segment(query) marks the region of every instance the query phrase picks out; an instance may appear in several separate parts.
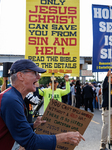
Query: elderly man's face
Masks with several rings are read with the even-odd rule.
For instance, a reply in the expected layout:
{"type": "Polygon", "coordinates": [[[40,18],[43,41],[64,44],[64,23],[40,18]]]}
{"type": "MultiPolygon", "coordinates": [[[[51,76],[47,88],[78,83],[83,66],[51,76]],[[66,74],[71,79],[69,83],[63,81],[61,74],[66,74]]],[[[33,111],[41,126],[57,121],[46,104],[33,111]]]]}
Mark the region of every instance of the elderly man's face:
{"type": "Polygon", "coordinates": [[[25,87],[28,92],[35,92],[36,91],[36,87],[35,83],[40,79],[40,77],[39,73],[36,72],[31,70],[25,70],[24,72],[23,70],[24,81],[23,82],[25,83],[23,83],[25,87]]]}

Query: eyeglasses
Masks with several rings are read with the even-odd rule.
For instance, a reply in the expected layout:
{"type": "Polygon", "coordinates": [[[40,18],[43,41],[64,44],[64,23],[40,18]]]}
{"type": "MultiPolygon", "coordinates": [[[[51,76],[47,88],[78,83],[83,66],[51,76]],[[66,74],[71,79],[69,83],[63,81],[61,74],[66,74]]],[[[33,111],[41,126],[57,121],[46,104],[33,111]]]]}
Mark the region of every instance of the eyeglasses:
{"type": "Polygon", "coordinates": [[[22,70],[24,71],[20,71],[24,73],[33,72],[34,72],[36,77],[37,76],[40,74],[38,72],[31,70],[22,70]]]}

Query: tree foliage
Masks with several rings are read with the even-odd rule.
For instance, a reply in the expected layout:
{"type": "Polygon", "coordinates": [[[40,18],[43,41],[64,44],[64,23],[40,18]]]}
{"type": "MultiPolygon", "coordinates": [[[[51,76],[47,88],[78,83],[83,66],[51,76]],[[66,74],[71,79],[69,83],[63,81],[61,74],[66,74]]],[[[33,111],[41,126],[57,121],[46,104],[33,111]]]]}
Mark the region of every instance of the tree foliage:
{"type": "Polygon", "coordinates": [[[41,77],[39,80],[39,84],[43,84],[46,88],[47,83],[48,85],[50,81],[50,77],[41,77]]]}
{"type": "MultiPolygon", "coordinates": [[[[39,84],[43,84],[46,88],[46,85],[50,83],[51,79],[51,77],[41,77],[41,79],[39,79],[39,84]]],[[[64,77],[56,77],[57,80],[60,85],[61,82],[65,82],[64,77]]]]}

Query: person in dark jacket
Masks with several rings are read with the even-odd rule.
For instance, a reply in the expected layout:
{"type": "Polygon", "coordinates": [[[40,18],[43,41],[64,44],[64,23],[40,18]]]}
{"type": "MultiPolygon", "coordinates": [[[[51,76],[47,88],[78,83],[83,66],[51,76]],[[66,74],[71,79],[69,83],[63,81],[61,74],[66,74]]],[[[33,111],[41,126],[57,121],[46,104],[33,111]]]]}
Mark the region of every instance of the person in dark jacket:
{"type": "Polygon", "coordinates": [[[74,107],[80,108],[81,104],[81,93],[80,80],[78,80],[76,81],[75,90],[76,102],[76,106],[74,107]]]}
{"type": "MultiPolygon", "coordinates": [[[[110,91],[111,97],[111,106],[110,111],[112,116],[112,74],[110,69],[107,73],[107,74],[102,85],[102,97],[103,95],[102,104],[102,121],[103,123],[101,131],[101,141],[100,150],[102,150],[106,149],[106,145],[108,141],[108,130],[109,114],[109,75],[111,79],[110,84],[111,84],[110,88],[111,86],[111,93],[110,91]]],[[[112,143],[112,136],[110,139],[112,143]]]]}
{"type": "Polygon", "coordinates": [[[92,105],[93,99],[93,90],[91,86],[87,83],[86,84],[86,85],[83,89],[83,95],[84,99],[85,111],[89,110],[87,109],[90,108],[91,112],[95,112],[93,110],[93,103],[92,105]]]}

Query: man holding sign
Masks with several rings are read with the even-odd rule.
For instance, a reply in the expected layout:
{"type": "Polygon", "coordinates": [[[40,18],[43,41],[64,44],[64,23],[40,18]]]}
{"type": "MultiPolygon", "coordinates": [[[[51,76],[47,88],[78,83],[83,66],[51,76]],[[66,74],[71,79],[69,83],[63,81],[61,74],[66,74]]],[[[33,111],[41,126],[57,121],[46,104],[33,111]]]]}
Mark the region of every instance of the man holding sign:
{"type": "MultiPolygon", "coordinates": [[[[64,78],[66,82],[66,89],[62,90],[64,89],[57,88],[58,83],[57,82],[56,78],[54,78],[54,96],[53,97],[54,99],[59,101],[62,102],[62,101],[61,97],[68,94],[69,92],[70,94],[70,89],[69,76],[67,75],[66,74],[64,78]]],[[[39,88],[39,94],[44,97],[44,111],[45,111],[52,97],[52,88],[53,90],[52,83],[52,78],[50,84],[51,88],[45,88],[41,90],[39,88]]]]}
{"type": "Polygon", "coordinates": [[[40,117],[39,119],[38,117],[34,124],[29,124],[27,121],[25,114],[25,106],[24,99],[26,95],[30,92],[35,92],[36,88],[35,84],[40,78],[39,73],[44,73],[46,70],[43,69],[38,67],[33,61],[25,59],[21,59],[12,64],[10,71],[11,77],[12,86],[0,94],[0,149],[5,150],[11,150],[12,147],[15,141],[16,141],[27,150],[33,150],[42,149],[55,150],[56,144],[58,144],[64,142],[68,142],[74,145],[74,146],[78,145],[82,138],[84,140],[83,136],[78,132],[70,132],[62,133],[54,135],[41,135],[37,134],[32,130],[38,127],[41,123],[45,123],[47,121],[41,121],[40,117]]]}
{"type": "MultiPolygon", "coordinates": [[[[110,77],[110,83],[111,85],[110,85],[112,89],[112,76],[111,70],[110,70],[108,71],[103,83],[102,88],[103,101],[102,102],[102,121],[103,123],[101,131],[101,143],[100,150],[104,150],[106,147],[107,142],[109,141],[108,136],[108,129],[109,123],[108,125],[109,121],[109,75],[110,77]]],[[[112,116],[112,90],[111,91],[111,100],[110,113],[112,116]]],[[[112,136],[111,134],[110,140],[112,141],[112,136]]]]}

